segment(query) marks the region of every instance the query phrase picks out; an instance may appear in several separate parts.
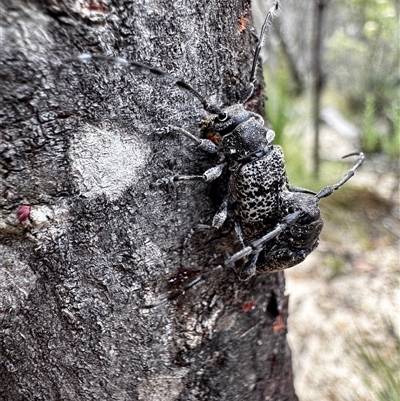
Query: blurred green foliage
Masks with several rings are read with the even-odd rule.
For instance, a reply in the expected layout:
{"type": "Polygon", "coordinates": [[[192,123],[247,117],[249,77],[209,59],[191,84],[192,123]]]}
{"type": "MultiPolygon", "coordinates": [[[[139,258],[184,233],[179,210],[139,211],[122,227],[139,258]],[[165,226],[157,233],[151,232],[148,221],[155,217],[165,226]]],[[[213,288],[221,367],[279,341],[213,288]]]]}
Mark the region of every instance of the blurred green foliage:
{"type": "Polygon", "coordinates": [[[362,147],[365,153],[373,153],[382,152],[393,158],[400,156],[400,108],[396,108],[395,105],[389,110],[391,119],[392,119],[394,129],[393,133],[379,133],[378,126],[375,96],[371,93],[366,96],[363,123],[363,128],[362,147]]]}
{"type": "Polygon", "coordinates": [[[333,11],[338,13],[338,27],[325,41],[325,53],[326,69],[328,73],[328,87],[339,92],[345,100],[342,104],[341,111],[365,129],[362,141],[367,153],[383,152],[392,157],[398,157],[400,153],[400,135],[399,124],[400,102],[400,73],[399,69],[400,55],[400,33],[398,20],[399,6],[394,0],[347,0],[332,3],[333,11]]]}
{"type": "MultiPolygon", "coordinates": [[[[400,157],[400,43],[399,14],[400,5],[394,0],[340,0],[329,2],[324,28],[325,33],[322,57],[325,86],[321,107],[334,106],[348,119],[361,129],[361,149],[366,153],[382,153],[393,159],[400,157]]],[[[267,117],[276,134],[276,142],[284,147],[286,156],[294,167],[294,172],[303,174],[305,161],[299,148],[299,143],[293,135],[293,125],[299,136],[306,125],[304,118],[310,120],[310,98],[307,91],[299,95],[293,91],[294,84],[291,79],[290,69],[285,57],[282,53],[274,71],[268,70],[268,64],[265,78],[267,94],[270,101],[266,102],[267,117]]],[[[311,57],[311,45],[308,49],[292,47],[292,54],[298,66],[309,64],[311,57]]],[[[299,69],[305,82],[310,82],[309,69],[299,69]]],[[[303,30],[310,29],[309,23],[303,30]]],[[[299,5],[298,12],[302,10],[299,5]]]]}
{"type": "Polygon", "coordinates": [[[265,80],[267,83],[267,88],[268,98],[273,99],[273,101],[266,101],[266,110],[269,122],[273,128],[276,135],[275,138],[275,143],[282,145],[284,135],[284,129],[291,120],[293,116],[291,113],[293,100],[290,93],[288,85],[289,79],[287,71],[284,67],[279,68],[274,77],[266,72],[265,75],[265,80]]]}
{"type": "Polygon", "coordinates": [[[309,174],[307,171],[304,155],[300,150],[301,134],[306,127],[302,127],[307,124],[310,118],[308,104],[308,99],[301,96],[295,96],[292,88],[289,74],[283,61],[278,69],[272,73],[265,67],[264,74],[268,99],[266,103],[266,112],[268,123],[273,129],[276,135],[274,142],[284,148],[285,159],[290,160],[290,164],[286,166],[288,175],[294,181],[294,185],[304,185],[309,182],[309,174]]]}
{"type": "Polygon", "coordinates": [[[375,124],[376,113],[375,106],[375,98],[373,94],[368,94],[366,98],[365,105],[363,127],[363,148],[365,152],[371,153],[377,150],[379,143],[379,138],[377,134],[376,135],[375,124]]]}

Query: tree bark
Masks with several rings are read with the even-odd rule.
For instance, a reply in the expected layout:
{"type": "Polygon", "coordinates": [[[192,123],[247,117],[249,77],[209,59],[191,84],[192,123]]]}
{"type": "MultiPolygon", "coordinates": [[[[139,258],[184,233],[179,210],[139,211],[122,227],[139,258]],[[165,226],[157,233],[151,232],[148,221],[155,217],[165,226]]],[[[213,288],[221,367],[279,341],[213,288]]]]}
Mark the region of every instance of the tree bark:
{"type": "MultiPolygon", "coordinates": [[[[255,39],[251,29],[250,4],[244,0],[202,0],[194,2],[161,0],[128,2],[101,0],[6,1],[1,4],[2,43],[1,62],[2,84],[0,162],[2,178],[0,191],[0,400],[165,400],[297,400],[293,387],[290,352],[286,342],[287,301],[283,273],[260,276],[243,284],[227,269],[167,305],[147,311],[143,307],[222,261],[224,250],[236,251],[229,228],[215,233],[195,230],[197,223],[210,223],[226,188],[224,180],[214,185],[199,184],[181,185],[169,191],[152,185],[157,179],[178,174],[200,174],[217,161],[178,135],[163,137],[155,133],[156,129],[173,123],[198,135],[198,126],[206,115],[198,101],[174,86],[169,80],[97,63],[65,63],[60,73],[59,65],[82,52],[126,57],[150,64],[186,80],[205,96],[214,95],[221,105],[236,103],[249,75],[255,39]]],[[[259,84],[248,107],[262,114],[264,94],[259,70],[259,84]]]]}
{"type": "Polygon", "coordinates": [[[312,73],[313,77],[312,88],[312,114],[314,130],[313,164],[314,164],[313,168],[314,178],[319,179],[320,163],[319,145],[320,111],[321,96],[324,83],[323,71],[321,66],[322,62],[322,33],[324,13],[329,0],[315,0],[314,7],[314,13],[313,17],[314,21],[313,34],[312,65],[312,73]]]}

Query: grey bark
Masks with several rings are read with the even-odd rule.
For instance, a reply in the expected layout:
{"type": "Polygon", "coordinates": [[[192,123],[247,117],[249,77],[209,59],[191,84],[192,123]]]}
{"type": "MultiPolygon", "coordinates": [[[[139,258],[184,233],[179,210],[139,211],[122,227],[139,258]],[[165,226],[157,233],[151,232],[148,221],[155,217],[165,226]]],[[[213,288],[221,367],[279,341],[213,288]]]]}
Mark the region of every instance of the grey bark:
{"type": "MultiPolygon", "coordinates": [[[[0,162],[2,178],[0,192],[0,400],[164,400],[297,400],[293,390],[290,353],[286,341],[287,300],[283,273],[262,276],[245,283],[238,282],[230,271],[225,271],[167,305],[150,311],[141,308],[222,260],[224,250],[236,250],[229,229],[216,233],[193,231],[197,223],[209,223],[221,200],[226,183],[183,185],[171,191],[150,186],[156,179],[175,174],[200,174],[217,161],[177,135],[158,137],[154,130],[171,123],[196,133],[205,114],[198,101],[172,86],[171,82],[115,67],[96,64],[66,66],[58,78],[59,63],[82,52],[123,56],[151,64],[184,78],[206,96],[215,95],[220,104],[236,103],[249,75],[255,39],[251,29],[249,3],[243,0],[153,1],[128,2],[100,0],[27,2],[15,0],[1,3],[2,40],[1,63],[2,84],[0,162]],[[248,21],[245,29],[239,29],[242,15],[248,21]]],[[[248,107],[262,113],[263,88],[260,82],[248,107]]]]}

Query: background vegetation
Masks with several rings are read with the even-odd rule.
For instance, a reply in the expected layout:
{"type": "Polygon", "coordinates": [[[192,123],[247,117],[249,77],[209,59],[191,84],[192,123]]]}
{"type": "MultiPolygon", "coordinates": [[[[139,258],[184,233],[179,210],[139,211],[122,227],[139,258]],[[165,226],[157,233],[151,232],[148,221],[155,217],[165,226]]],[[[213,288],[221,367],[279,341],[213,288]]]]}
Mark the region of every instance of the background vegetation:
{"type": "MultiPolygon", "coordinates": [[[[321,66],[323,78],[323,88],[321,102],[321,108],[333,107],[346,119],[359,128],[358,135],[359,144],[370,160],[378,156],[386,163],[386,167],[392,170],[393,162],[400,156],[400,91],[399,60],[400,56],[399,35],[399,4],[393,0],[368,0],[334,1],[327,1],[322,28],[323,41],[321,66]]],[[[279,29],[271,29],[270,38],[265,48],[267,93],[271,101],[267,103],[267,116],[277,135],[277,139],[289,154],[295,131],[300,140],[311,123],[310,89],[313,78],[312,73],[314,12],[313,8],[316,1],[306,2],[283,1],[279,29]],[[284,128],[287,132],[283,135],[284,128]]],[[[307,161],[303,160],[292,169],[294,176],[302,181],[305,171],[298,165],[307,165],[307,161]]]]}
{"type": "MultiPolygon", "coordinates": [[[[292,184],[317,190],[325,185],[337,182],[354,160],[339,160],[342,155],[361,149],[366,155],[365,163],[350,182],[331,197],[320,203],[325,224],[319,252],[307,274],[288,271],[289,285],[292,276],[308,277],[311,283],[317,277],[328,284],[340,281],[353,283],[351,288],[382,280],[381,286],[376,285],[378,299],[389,302],[387,309],[365,309],[354,307],[349,316],[356,328],[344,341],[341,359],[344,365],[347,357],[351,358],[350,369],[358,381],[360,390],[351,390],[346,394],[340,392],[341,380],[331,377],[338,387],[327,396],[327,382],[316,391],[319,400],[400,400],[399,363],[400,358],[398,309],[399,289],[399,194],[398,190],[400,145],[400,56],[399,3],[394,0],[316,0],[305,2],[283,0],[279,23],[271,31],[264,50],[266,91],[269,99],[266,104],[267,119],[276,133],[276,141],[284,147],[288,175],[292,184]],[[314,174],[312,87],[315,73],[313,69],[316,7],[317,2],[325,4],[322,25],[321,67],[322,85],[319,116],[320,140],[319,156],[321,160],[319,179],[314,174]],[[363,324],[358,320],[365,313],[363,324]],[[396,293],[389,296],[385,291],[396,293]]],[[[300,335],[299,350],[294,349],[294,364],[302,369],[307,358],[302,354],[308,346],[306,335],[301,338],[301,327],[291,327],[294,336],[300,335]]],[[[343,293],[335,308],[346,314],[349,301],[343,293]]],[[[270,5],[259,2],[256,6],[255,22],[260,24],[263,13],[262,8],[270,5]]],[[[324,376],[323,364],[313,368],[313,375],[324,376]]],[[[310,396],[297,389],[300,400],[314,399],[310,396]]],[[[333,353],[325,337],[325,351],[333,353]]],[[[308,334],[320,335],[316,326],[308,334]]],[[[364,303],[362,292],[360,287],[359,303],[364,303]]],[[[302,284],[297,281],[293,288],[302,284]]]]}

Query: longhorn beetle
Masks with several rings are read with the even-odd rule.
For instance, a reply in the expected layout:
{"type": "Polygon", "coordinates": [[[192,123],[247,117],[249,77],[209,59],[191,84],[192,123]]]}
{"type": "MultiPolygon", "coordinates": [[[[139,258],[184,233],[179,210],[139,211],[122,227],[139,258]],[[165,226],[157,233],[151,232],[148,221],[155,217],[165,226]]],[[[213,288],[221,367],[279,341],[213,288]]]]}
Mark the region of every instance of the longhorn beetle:
{"type": "Polygon", "coordinates": [[[145,307],[150,308],[161,305],[183,293],[198,283],[205,280],[223,268],[230,267],[234,270],[240,280],[247,280],[254,275],[275,272],[294,266],[304,260],[318,245],[323,223],[318,205],[320,200],[330,195],[344,184],[353,176],[364,160],[362,152],[350,154],[344,157],[358,155],[358,161],[338,183],[324,188],[317,193],[310,190],[291,186],[286,175],[283,151],[280,146],[271,144],[275,135],[273,131],[264,127],[264,120],[260,115],[246,110],[243,104],[253,95],[256,72],[260,51],[269,26],[279,7],[279,0],[275,0],[266,16],[255,51],[249,81],[242,95],[241,102],[227,107],[220,107],[204,97],[188,83],[154,67],[121,58],[97,55],[83,54],[66,62],[91,60],[114,63],[126,67],[147,71],[170,80],[178,87],[188,92],[200,101],[205,111],[209,113],[203,124],[200,138],[179,127],[170,126],[159,130],[167,134],[173,132],[186,136],[207,152],[220,154],[220,164],[207,170],[203,175],[181,175],[159,180],[155,184],[160,186],[197,180],[210,182],[218,178],[226,168],[229,172],[229,190],[213,219],[210,228],[219,230],[227,218],[229,208],[234,207],[234,224],[238,239],[242,246],[240,251],[227,258],[224,263],[199,276],[180,290],[161,298],[155,303],[145,307]],[[238,260],[244,260],[240,272],[236,272],[234,265],[238,260]]]}

